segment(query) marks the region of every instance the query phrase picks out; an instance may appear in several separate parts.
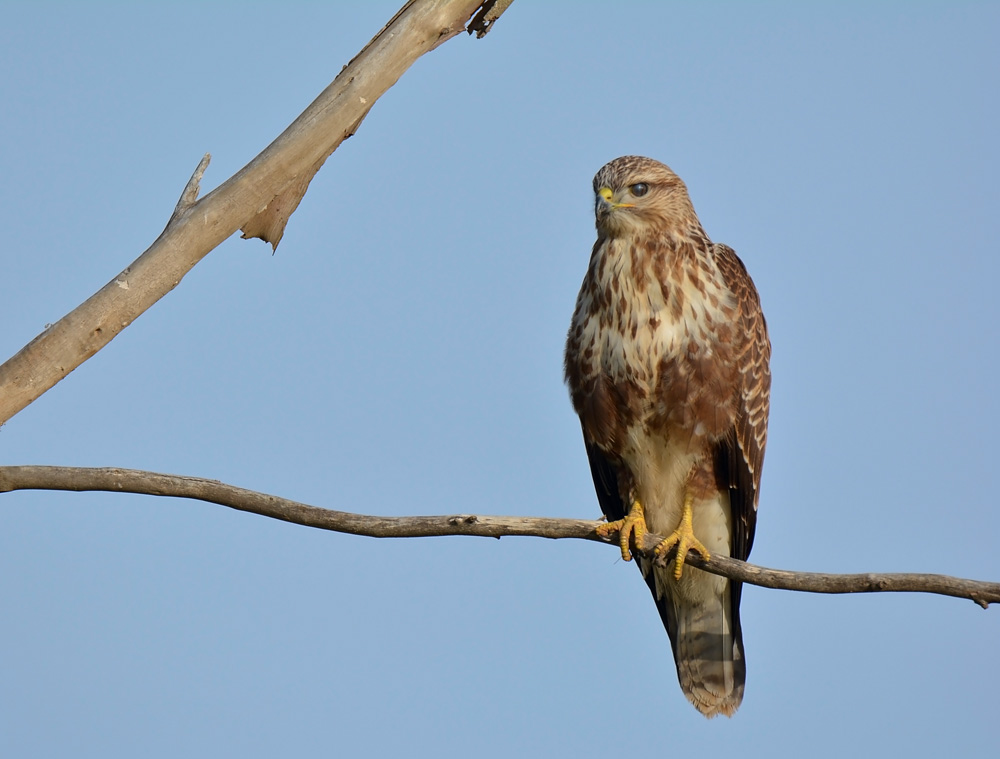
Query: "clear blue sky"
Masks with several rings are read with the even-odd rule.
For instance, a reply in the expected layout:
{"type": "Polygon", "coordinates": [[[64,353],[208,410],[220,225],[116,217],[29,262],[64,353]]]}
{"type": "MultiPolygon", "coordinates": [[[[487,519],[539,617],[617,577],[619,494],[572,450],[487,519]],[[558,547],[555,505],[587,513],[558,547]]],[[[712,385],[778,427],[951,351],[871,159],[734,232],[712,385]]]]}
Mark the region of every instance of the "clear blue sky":
{"type": "MultiPolygon", "coordinates": [[[[103,351],[0,430],[1,462],[125,467],[204,476],[333,508],[384,514],[486,513],[594,517],[599,513],[576,420],[560,377],[563,339],[594,236],[590,179],[603,162],[629,152],[660,158],[685,178],[706,231],[738,250],[759,286],[774,345],[771,429],[753,560],[766,566],[815,571],[926,571],[997,580],[1000,341],[1000,5],[988,3],[777,4],[535,3],[519,0],[484,41],[459,37],[417,62],[320,172],[273,257],[264,242],[229,240],[103,351]]],[[[456,538],[380,541],[316,531],[195,502],[107,494],[21,493],[0,496],[0,756],[619,756],[987,756],[997,749],[1000,610],[928,595],[824,597],[748,588],[742,601],[749,680],[737,717],[706,722],[680,695],[665,633],[639,574],[610,548],[585,542],[456,538]]],[[[393,2],[290,4],[4,4],[0,84],[0,353],[4,359],[114,276],[158,235],[202,153],[213,153],[206,190],[233,174],[282,130],[397,10],[393,2]]]]}

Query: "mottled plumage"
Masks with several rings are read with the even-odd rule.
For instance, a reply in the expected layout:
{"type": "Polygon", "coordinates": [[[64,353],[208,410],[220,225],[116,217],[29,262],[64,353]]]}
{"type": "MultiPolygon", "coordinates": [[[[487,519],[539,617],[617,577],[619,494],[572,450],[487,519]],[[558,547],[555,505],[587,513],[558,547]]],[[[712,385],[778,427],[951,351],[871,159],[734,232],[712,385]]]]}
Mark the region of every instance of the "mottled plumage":
{"type": "MultiPolygon", "coordinates": [[[[598,235],[576,306],[565,349],[565,375],[581,424],[600,506],[611,523],[629,516],[661,536],[684,533],[681,514],[690,516],[688,531],[708,550],[746,560],[752,547],[769,408],[770,346],[757,292],[740,259],[730,247],[712,243],[702,228],[682,181],[665,165],[647,158],[627,156],[606,164],[594,178],[598,235]]],[[[671,641],[681,687],[687,697],[704,715],[732,714],[741,703],[746,675],[739,615],[741,584],[684,565],[662,569],[641,558],[638,564],[652,592],[671,641]]]]}

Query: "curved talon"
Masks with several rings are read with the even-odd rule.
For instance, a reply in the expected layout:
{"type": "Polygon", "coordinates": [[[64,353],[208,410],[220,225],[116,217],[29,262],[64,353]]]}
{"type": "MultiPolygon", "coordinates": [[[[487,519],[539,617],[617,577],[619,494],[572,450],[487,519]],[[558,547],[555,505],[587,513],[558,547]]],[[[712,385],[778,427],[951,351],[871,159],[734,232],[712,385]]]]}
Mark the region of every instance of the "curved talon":
{"type": "Polygon", "coordinates": [[[678,550],[675,558],[674,577],[675,581],[681,579],[685,561],[689,550],[694,548],[703,558],[710,559],[710,553],[694,534],[692,520],[692,499],[691,495],[686,495],[682,512],[681,522],[675,531],[655,547],[654,552],[657,557],[661,557],[676,545],[678,550]]]}
{"type": "Polygon", "coordinates": [[[637,499],[632,505],[629,513],[625,518],[596,527],[597,534],[607,538],[614,532],[618,532],[621,551],[623,560],[627,562],[631,560],[630,537],[634,536],[634,540],[637,547],[641,546],[643,537],[647,531],[646,528],[643,508],[637,499]]]}

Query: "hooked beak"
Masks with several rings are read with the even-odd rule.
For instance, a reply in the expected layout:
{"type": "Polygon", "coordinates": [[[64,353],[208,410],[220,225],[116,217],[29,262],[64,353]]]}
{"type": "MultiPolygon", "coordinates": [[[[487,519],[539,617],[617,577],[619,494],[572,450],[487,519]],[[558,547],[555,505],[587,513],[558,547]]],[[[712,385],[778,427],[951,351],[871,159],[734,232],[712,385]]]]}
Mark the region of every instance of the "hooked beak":
{"type": "Polygon", "coordinates": [[[621,208],[632,208],[635,204],[615,202],[613,191],[607,187],[601,187],[596,194],[595,203],[595,213],[598,221],[601,221],[609,216],[614,211],[621,208]]]}

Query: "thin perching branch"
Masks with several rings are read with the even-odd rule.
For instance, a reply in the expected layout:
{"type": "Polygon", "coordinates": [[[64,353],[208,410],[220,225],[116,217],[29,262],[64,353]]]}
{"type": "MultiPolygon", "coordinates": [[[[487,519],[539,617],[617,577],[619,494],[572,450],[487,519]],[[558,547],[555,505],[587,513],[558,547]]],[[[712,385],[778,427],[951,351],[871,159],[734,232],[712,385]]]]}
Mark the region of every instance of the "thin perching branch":
{"type": "MultiPolygon", "coordinates": [[[[119,468],[88,468],[41,466],[1,466],[0,471],[0,493],[23,490],[105,491],[176,497],[199,500],[310,527],[377,538],[399,538],[461,535],[487,537],[526,536],[559,539],[581,539],[606,543],[615,542],[597,534],[598,521],[551,518],[465,515],[398,517],[371,516],[326,509],[206,479],[119,468]]],[[[990,603],[1000,603],[1000,584],[935,574],[895,573],[827,574],[768,569],[717,554],[706,560],[695,552],[690,552],[685,562],[717,575],[767,588],[834,594],[869,592],[926,592],[971,600],[986,609],[990,603]]],[[[652,550],[662,537],[647,533],[640,549],[652,558],[652,550]]],[[[656,561],[669,562],[673,557],[673,550],[656,561]]]]}

